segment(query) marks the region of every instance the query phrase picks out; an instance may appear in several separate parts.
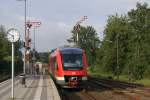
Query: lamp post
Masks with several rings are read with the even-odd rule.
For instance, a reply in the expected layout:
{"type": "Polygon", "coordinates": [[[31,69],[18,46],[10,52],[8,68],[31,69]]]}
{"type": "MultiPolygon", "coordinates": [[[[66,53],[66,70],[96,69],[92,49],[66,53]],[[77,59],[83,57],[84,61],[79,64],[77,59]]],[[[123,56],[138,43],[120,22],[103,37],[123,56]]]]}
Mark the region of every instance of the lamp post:
{"type": "Polygon", "coordinates": [[[25,70],[26,68],[26,53],[27,49],[26,46],[27,42],[26,29],[26,1],[28,0],[16,0],[19,1],[24,1],[24,8],[25,6],[24,11],[24,30],[25,34],[24,32],[25,43],[24,56],[24,60],[23,73],[26,74],[25,70]]]}
{"type": "Polygon", "coordinates": [[[25,38],[24,42],[25,40],[24,45],[24,58],[22,59],[24,59],[23,63],[24,61],[23,70],[22,82],[22,86],[23,84],[25,88],[26,86],[26,76],[25,78],[26,70],[26,58],[27,46],[26,47],[27,43],[27,39],[26,30],[27,29],[26,22],[26,1],[28,0],[16,0],[19,1],[24,1],[24,40],[25,38]]]}
{"type": "Polygon", "coordinates": [[[26,64],[26,49],[27,51],[26,46],[26,41],[27,43],[26,34],[26,28],[27,30],[26,25],[26,0],[24,0],[25,2],[25,17],[24,22],[25,20],[24,25],[25,31],[24,29],[25,33],[25,44],[24,57],[24,74],[26,74],[25,70],[26,64]]]}

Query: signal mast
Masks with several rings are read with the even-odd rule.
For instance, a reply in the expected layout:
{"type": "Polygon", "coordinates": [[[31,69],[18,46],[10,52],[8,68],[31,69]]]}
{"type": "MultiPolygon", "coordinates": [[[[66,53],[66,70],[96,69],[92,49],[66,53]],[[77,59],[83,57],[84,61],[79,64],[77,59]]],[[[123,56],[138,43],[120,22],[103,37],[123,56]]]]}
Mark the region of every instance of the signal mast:
{"type": "MultiPolygon", "coordinates": [[[[27,29],[26,33],[27,32],[25,36],[25,61],[29,67],[29,62],[31,58],[30,57],[30,51],[29,51],[31,47],[30,48],[30,44],[31,40],[29,36],[30,30],[33,25],[34,29],[34,51],[35,49],[35,29],[36,27],[40,27],[41,23],[42,22],[35,22],[27,21],[26,24],[26,31],[27,29]]],[[[34,56],[35,58],[35,55],[34,56]]]]}
{"type": "Polygon", "coordinates": [[[80,28],[80,24],[87,19],[88,19],[87,16],[83,16],[79,21],[78,20],[74,28],[74,29],[76,33],[76,41],[78,47],[79,45],[79,36],[80,28]]]}

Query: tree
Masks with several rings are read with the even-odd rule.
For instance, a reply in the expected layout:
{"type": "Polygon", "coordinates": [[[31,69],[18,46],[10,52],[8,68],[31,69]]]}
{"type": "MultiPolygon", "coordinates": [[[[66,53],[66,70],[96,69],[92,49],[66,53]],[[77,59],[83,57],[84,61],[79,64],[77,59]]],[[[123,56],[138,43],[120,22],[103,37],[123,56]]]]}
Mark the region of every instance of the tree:
{"type": "Polygon", "coordinates": [[[132,10],[128,12],[128,14],[130,22],[131,29],[130,40],[130,44],[129,48],[130,52],[128,56],[128,59],[132,59],[133,60],[129,60],[129,68],[131,72],[130,72],[136,80],[137,79],[141,79],[143,76],[145,71],[149,69],[148,67],[150,64],[150,44],[149,46],[150,40],[150,22],[150,9],[147,4],[147,3],[142,4],[138,3],[137,2],[136,9],[132,9],[132,10]]]}
{"type": "MultiPolygon", "coordinates": [[[[92,26],[88,26],[86,27],[80,26],[80,30],[78,34],[79,34],[79,37],[78,46],[86,51],[87,56],[89,64],[90,65],[92,66],[95,62],[96,58],[96,51],[99,45],[99,39],[97,35],[96,31],[92,26]]],[[[75,30],[72,30],[72,37],[69,39],[68,40],[69,43],[73,43],[77,45],[76,38],[76,34],[77,34],[75,30]]]]}
{"type": "Polygon", "coordinates": [[[125,66],[125,64],[126,62],[124,61],[126,57],[127,48],[128,40],[127,42],[128,38],[128,19],[127,17],[122,15],[120,17],[117,13],[116,15],[109,16],[106,27],[104,31],[104,37],[102,46],[104,51],[103,64],[105,70],[112,72],[114,76],[118,75],[117,76],[119,80],[119,75],[123,70],[125,66]]]}
{"type": "Polygon", "coordinates": [[[6,32],[4,26],[1,25],[0,28],[0,48],[1,46],[0,51],[0,60],[4,60],[7,56],[8,58],[8,56],[11,52],[11,45],[7,39],[6,36],[6,32]]]}
{"type": "MultiPolygon", "coordinates": [[[[11,67],[10,68],[11,64],[11,50],[12,52],[11,48],[11,44],[8,40],[6,36],[7,36],[6,30],[5,29],[3,25],[1,25],[0,28],[0,72],[5,73],[8,75],[9,75],[11,67]]],[[[15,65],[16,72],[20,72],[21,68],[22,69],[21,65],[22,67],[22,55],[21,51],[22,45],[22,41],[19,41],[15,43],[15,63],[16,67],[15,65]]]]}
{"type": "Polygon", "coordinates": [[[119,16],[118,14],[110,16],[109,16],[106,27],[104,31],[104,38],[101,46],[103,53],[102,60],[104,69],[111,72],[116,76],[117,73],[121,74],[122,72],[127,73],[128,73],[129,77],[129,79],[142,79],[144,76],[145,74],[148,78],[150,75],[150,49],[150,44],[149,46],[150,40],[150,14],[150,9],[146,3],[142,4],[138,3],[137,4],[136,8],[128,12],[128,14],[123,16],[124,15],[119,16]],[[118,70],[117,65],[119,65],[119,69],[118,70]],[[117,62],[118,60],[118,64],[117,62]]]}

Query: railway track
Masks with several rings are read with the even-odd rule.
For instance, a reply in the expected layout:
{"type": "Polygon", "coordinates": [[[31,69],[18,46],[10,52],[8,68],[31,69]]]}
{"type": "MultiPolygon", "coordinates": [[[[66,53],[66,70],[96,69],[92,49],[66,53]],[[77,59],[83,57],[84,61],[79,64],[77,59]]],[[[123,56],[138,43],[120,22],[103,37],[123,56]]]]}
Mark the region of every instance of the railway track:
{"type": "Polygon", "coordinates": [[[115,88],[120,89],[134,88],[141,87],[140,85],[128,83],[117,81],[112,80],[108,79],[96,78],[91,77],[90,76],[89,81],[96,84],[101,85],[110,89],[117,89],[115,88]]]}
{"type": "MultiPolygon", "coordinates": [[[[127,83],[118,81],[110,80],[110,79],[90,78],[90,81],[98,85],[100,85],[108,88],[117,93],[120,93],[131,99],[136,100],[150,100],[150,94],[146,92],[144,86],[137,84],[127,83]]],[[[147,90],[149,90],[148,88],[147,90]]]]}
{"type": "Polygon", "coordinates": [[[150,100],[150,98],[149,94],[147,94],[140,88],[144,88],[141,85],[128,83],[121,82],[117,81],[94,78],[89,78],[89,81],[87,81],[86,86],[86,88],[82,89],[61,89],[60,95],[61,93],[62,100],[150,100]],[[140,89],[142,90],[138,90],[139,89],[140,89]]]}
{"type": "Polygon", "coordinates": [[[99,78],[89,77],[89,80],[101,82],[101,83],[108,84],[113,87],[124,88],[122,89],[128,88],[132,88],[143,87],[143,85],[139,84],[129,83],[118,81],[110,79],[103,78],[99,78]]]}

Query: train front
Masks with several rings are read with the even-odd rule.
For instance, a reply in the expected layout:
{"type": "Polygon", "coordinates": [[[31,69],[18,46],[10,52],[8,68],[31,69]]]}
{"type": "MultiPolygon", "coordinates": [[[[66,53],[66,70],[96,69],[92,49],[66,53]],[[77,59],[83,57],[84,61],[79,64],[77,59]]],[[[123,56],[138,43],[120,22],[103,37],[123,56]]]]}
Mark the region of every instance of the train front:
{"type": "Polygon", "coordinates": [[[60,81],[58,77],[57,80],[59,83],[60,84],[64,87],[69,88],[75,88],[84,86],[84,85],[87,80],[87,63],[86,56],[84,50],[77,48],[62,48],[64,49],[60,49],[61,62],[62,68],[62,75],[59,75],[63,77],[61,79],[60,77],[60,81]]]}

